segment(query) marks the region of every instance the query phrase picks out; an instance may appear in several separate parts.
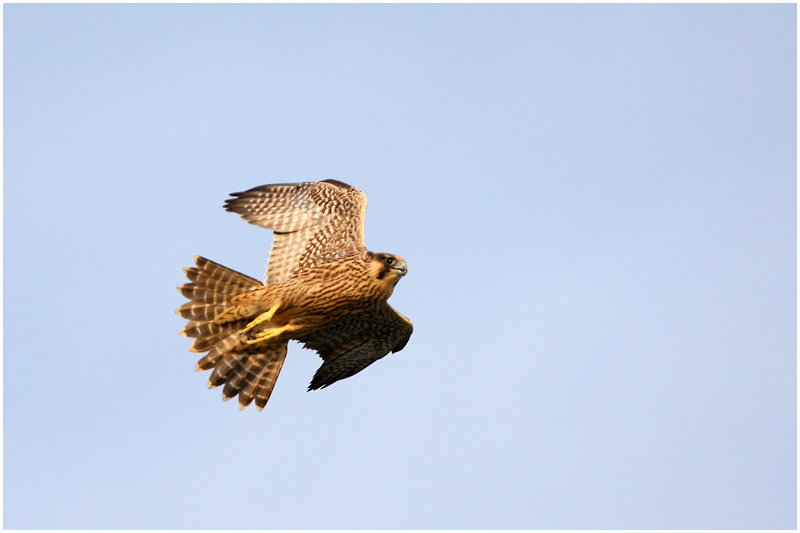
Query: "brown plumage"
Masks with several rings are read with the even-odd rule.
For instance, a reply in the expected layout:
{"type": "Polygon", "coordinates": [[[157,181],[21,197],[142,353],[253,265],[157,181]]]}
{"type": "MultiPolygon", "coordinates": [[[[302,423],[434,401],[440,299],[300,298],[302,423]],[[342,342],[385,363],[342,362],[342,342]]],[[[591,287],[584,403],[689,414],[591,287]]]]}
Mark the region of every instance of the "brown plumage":
{"type": "Polygon", "coordinates": [[[180,334],[196,339],[189,350],[206,354],[197,362],[196,371],[213,369],[208,382],[209,388],[223,385],[223,400],[238,395],[241,410],[253,402],[260,411],[268,401],[286,355],[288,341],[293,339],[316,351],[324,361],[312,380],[308,390],[326,387],[339,380],[352,376],[373,362],[404,347],[412,332],[412,323],[386,303],[400,278],[408,271],[402,257],[368,251],[363,244],[363,229],[367,200],[360,190],[338,181],[329,180],[316,183],[266,185],[233,195],[224,206],[249,222],[274,231],[274,240],[269,259],[266,284],[199,256],[194,257],[196,266],[183,270],[190,282],[177,288],[189,301],[176,310],[179,315],[189,320],[180,334]]]}

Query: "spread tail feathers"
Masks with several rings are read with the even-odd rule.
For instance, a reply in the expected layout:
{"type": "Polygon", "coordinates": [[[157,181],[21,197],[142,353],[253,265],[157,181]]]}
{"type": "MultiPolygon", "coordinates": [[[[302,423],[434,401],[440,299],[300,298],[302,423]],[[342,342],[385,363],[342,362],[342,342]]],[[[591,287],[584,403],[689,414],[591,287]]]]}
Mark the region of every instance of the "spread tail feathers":
{"type": "Polygon", "coordinates": [[[190,301],[177,308],[176,313],[190,322],[179,333],[195,339],[189,350],[193,352],[207,352],[197,363],[195,370],[200,371],[214,369],[208,381],[209,388],[223,385],[223,401],[238,394],[240,409],[244,409],[255,400],[256,406],[260,412],[267,403],[281,369],[287,350],[287,342],[259,344],[255,352],[252,346],[246,351],[239,338],[239,331],[247,325],[248,317],[216,324],[214,320],[232,307],[231,300],[236,296],[264,286],[259,281],[199,256],[195,256],[196,267],[186,268],[184,272],[190,282],[178,287],[179,292],[190,301]]]}

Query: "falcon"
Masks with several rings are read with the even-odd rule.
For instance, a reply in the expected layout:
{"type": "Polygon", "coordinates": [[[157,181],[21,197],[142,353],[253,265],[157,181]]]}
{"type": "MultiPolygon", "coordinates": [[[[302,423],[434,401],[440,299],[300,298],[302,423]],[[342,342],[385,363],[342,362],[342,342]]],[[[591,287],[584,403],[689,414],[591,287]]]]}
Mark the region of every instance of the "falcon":
{"type": "Polygon", "coordinates": [[[393,309],[387,302],[397,283],[408,271],[406,261],[400,256],[369,251],[365,248],[363,233],[367,199],[361,190],[335,179],[318,182],[265,185],[231,195],[223,207],[250,223],[274,231],[265,283],[196,255],[195,266],[183,270],[190,282],[178,287],[179,292],[190,301],[177,308],[176,313],[189,321],[180,334],[195,339],[189,351],[204,354],[196,364],[195,371],[212,370],[208,383],[209,388],[222,386],[223,401],[238,395],[240,410],[254,402],[259,411],[263,410],[270,397],[286,356],[288,342],[294,339],[316,352],[324,361],[313,377],[308,390],[323,388],[357,373],[387,354],[404,349],[413,331],[412,322],[393,309]]]}

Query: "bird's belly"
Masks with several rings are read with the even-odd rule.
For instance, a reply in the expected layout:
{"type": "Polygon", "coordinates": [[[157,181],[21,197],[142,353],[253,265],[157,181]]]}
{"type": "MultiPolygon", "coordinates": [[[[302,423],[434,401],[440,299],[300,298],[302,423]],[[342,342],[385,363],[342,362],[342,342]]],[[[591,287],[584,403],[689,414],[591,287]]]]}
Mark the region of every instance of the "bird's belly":
{"type": "Polygon", "coordinates": [[[295,325],[317,327],[335,322],[358,313],[374,305],[380,301],[380,297],[372,291],[354,290],[350,288],[333,285],[327,287],[323,285],[289,302],[275,318],[286,323],[295,325]]]}

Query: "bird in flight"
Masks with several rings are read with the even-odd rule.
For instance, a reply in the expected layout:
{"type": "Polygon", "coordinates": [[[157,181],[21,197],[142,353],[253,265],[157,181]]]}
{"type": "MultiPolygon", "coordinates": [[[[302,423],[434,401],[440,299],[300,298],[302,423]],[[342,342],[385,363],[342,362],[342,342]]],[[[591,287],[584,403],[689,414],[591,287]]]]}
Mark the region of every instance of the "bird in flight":
{"type": "Polygon", "coordinates": [[[254,402],[259,411],[263,410],[271,394],[285,359],[289,340],[296,340],[319,354],[323,361],[307,390],[323,388],[357,373],[389,353],[403,350],[413,332],[412,322],[386,303],[397,283],[407,272],[406,260],[396,255],[371,252],[365,248],[363,233],[368,198],[358,189],[334,179],[318,182],[265,185],[231,195],[224,207],[250,223],[274,231],[265,283],[196,255],[194,267],[183,269],[190,282],[177,288],[189,301],[177,308],[176,313],[190,322],[179,333],[195,339],[189,351],[206,354],[196,363],[195,371],[213,370],[208,381],[209,388],[223,385],[223,401],[238,395],[240,410],[254,402]]]}

